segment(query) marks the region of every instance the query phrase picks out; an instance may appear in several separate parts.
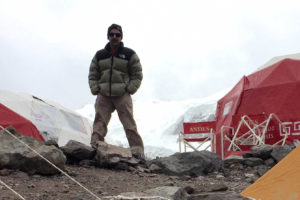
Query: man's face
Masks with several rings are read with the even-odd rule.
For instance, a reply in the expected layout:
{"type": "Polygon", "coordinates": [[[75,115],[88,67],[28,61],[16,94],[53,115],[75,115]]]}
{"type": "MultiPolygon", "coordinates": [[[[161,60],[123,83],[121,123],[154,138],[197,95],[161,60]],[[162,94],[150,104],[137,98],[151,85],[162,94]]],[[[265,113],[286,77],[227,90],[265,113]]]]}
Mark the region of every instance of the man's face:
{"type": "Polygon", "coordinates": [[[109,34],[108,39],[109,40],[111,45],[114,46],[118,46],[120,43],[122,39],[122,37],[120,31],[116,29],[112,29],[109,34]]]}

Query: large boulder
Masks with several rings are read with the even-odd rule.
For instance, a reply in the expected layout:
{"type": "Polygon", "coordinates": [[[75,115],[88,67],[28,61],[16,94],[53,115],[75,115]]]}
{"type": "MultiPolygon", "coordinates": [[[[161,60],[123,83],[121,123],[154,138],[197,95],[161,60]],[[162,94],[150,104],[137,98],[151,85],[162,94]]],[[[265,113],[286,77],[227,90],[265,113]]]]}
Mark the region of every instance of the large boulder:
{"type": "Polygon", "coordinates": [[[264,164],[264,162],[261,158],[255,157],[249,157],[251,158],[246,158],[241,162],[245,165],[250,166],[252,167],[262,165],[264,164]]]}
{"type": "MultiPolygon", "coordinates": [[[[176,200],[188,200],[188,196],[189,196],[185,189],[185,188],[173,186],[164,186],[160,187],[154,188],[141,192],[130,192],[122,193],[117,197],[111,197],[110,195],[109,199],[115,199],[130,200],[134,199],[153,200],[159,200],[163,199],[176,200]]],[[[104,199],[106,199],[105,196],[104,199]]]]}
{"type": "Polygon", "coordinates": [[[97,165],[101,166],[102,167],[115,168],[120,169],[127,170],[131,167],[136,167],[140,162],[141,161],[133,157],[129,148],[125,148],[114,145],[108,144],[104,142],[99,141],[98,143],[97,150],[96,159],[97,165]]]}
{"type": "Polygon", "coordinates": [[[294,146],[293,146],[286,144],[283,146],[274,146],[273,150],[271,154],[272,158],[278,162],[281,160],[293,150],[294,146]]]}
{"type": "Polygon", "coordinates": [[[23,171],[31,174],[52,175],[60,173],[60,172],[34,152],[23,144],[24,143],[19,142],[22,141],[40,154],[45,158],[51,162],[60,169],[64,170],[66,161],[66,157],[61,150],[52,145],[50,146],[44,145],[44,143],[32,137],[27,137],[23,136],[16,131],[13,127],[9,127],[6,129],[15,135],[20,141],[15,138],[9,134],[4,129],[0,133],[0,169],[6,168],[11,169],[15,169],[23,171]]]}
{"type": "Polygon", "coordinates": [[[213,153],[209,151],[196,151],[192,152],[177,153],[172,155],[168,157],[165,157],[152,160],[152,162],[160,167],[165,174],[169,175],[182,176],[186,175],[195,177],[196,176],[204,175],[212,172],[221,170],[223,167],[223,162],[220,157],[213,153]]]}
{"type": "Polygon", "coordinates": [[[156,196],[164,197],[168,199],[177,200],[186,200],[188,197],[188,195],[184,188],[173,186],[161,186],[163,187],[159,187],[151,189],[144,191],[144,193],[149,195],[156,196]]]}
{"type": "Polygon", "coordinates": [[[92,160],[96,153],[96,150],[91,147],[77,141],[71,140],[66,144],[66,145],[60,148],[67,157],[68,163],[74,164],[72,163],[78,163],[83,160],[92,160]]]}
{"type": "Polygon", "coordinates": [[[250,150],[252,154],[251,158],[252,157],[255,157],[260,158],[264,160],[269,159],[271,157],[271,153],[273,150],[273,149],[272,145],[264,144],[262,145],[253,146],[250,150]]]}

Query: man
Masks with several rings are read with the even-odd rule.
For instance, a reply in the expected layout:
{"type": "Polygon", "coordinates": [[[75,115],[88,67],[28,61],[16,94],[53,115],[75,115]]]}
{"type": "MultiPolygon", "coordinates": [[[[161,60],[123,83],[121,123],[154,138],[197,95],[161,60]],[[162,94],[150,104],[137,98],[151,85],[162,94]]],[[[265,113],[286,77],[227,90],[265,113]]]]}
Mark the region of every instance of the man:
{"type": "Polygon", "coordinates": [[[97,148],[97,141],[103,141],[107,133],[107,126],[110,120],[112,112],[117,111],[120,120],[124,128],[129,144],[133,156],[139,159],[144,159],[144,147],[142,139],[138,133],[136,124],[133,115],[133,108],[131,95],[135,93],[140,86],[143,77],[141,64],[137,55],[133,50],[125,47],[122,42],[123,34],[121,26],[113,23],[108,29],[107,36],[109,42],[104,49],[97,51],[91,62],[89,73],[89,84],[92,94],[97,96],[95,107],[96,114],[93,126],[93,131],[91,139],[91,143],[92,147],[97,148]]]}

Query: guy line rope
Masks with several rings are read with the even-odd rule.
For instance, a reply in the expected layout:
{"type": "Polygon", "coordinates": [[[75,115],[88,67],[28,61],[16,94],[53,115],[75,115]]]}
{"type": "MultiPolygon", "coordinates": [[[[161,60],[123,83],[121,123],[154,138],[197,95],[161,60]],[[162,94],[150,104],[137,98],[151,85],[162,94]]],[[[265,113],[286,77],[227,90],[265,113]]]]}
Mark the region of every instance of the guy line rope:
{"type": "MultiPolygon", "coordinates": [[[[2,126],[0,124],[0,128],[4,130],[6,132],[11,136],[24,145],[39,156],[63,174],[69,178],[74,182],[85,190],[93,196],[98,200],[101,200],[101,198],[100,198],[77,181],[59,168],[50,161],[40,154],[35,150],[25,143],[2,126]]],[[[158,198],[164,200],[168,200],[170,199],[160,196],[155,196],[137,197],[132,198],[123,196],[118,195],[120,196],[109,196],[112,197],[114,199],[120,199],[118,198],[125,199],[133,199],[140,198],[142,199],[148,197],[146,198],[154,199],[158,198]]],[[[25,198],[23,197],[7,185],[3,182],[0,179],[0,183],[2,184],[14,193],[23,200],[25,200],[25,198]]]]}
{"type": "MultiPolygon", "coordinates": [[[[4,130],[6,132],[11,136],[24,145],[39,156],[48,163],[59,171],[70,179],[85,190],[97,199],[100,200],[102,200],[99,197],[85,187],[73,178],[59,168],[50,161],[40,154],[35,150],[31,148],[31,147],[14,135],[9,131],[4,128],[4,127],[0,125],[0,128],[4,130]]],[[[21,195],[18,196],[21,197],[21,195]]],[[[23,196],[22,199],[24,199],[23,196]]],[[[9,189],[11,190],[10,187],[9,189]]]]}
{"type": "Polygon", "coordinates": [[[21,198],[19,199],[25,200],[25,198],[23,197],[18,193],[10,187],[4,183],[4,182],[0,180],[0,183],[10,190],[14,193],[19,197],[21,198]]]}

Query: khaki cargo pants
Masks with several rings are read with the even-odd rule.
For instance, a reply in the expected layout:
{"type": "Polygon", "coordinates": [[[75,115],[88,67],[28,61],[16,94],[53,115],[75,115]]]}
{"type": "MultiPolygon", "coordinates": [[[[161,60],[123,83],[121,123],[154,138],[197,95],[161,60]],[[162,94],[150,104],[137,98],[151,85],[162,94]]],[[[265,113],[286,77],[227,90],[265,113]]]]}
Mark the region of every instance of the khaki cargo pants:
{"type": "Polygon", "coordinates": [[[93,126],[93,131],[91,141],[91,145],[95,148],[98,141],[104,141],[104,137],[106,136],[107,132],[107,126],[111,118],[111,115],[116,109],[120,120],[124,128],[129,145],[133,156],[140,158],[144,158],[144,147],[143,142],[141,137],[138,133],[136,124],[133,115],[133,107],[131,95],[126,92],[123,96],[119,97],[107,97],[100,94],[97,97],[95,105],[95,112],[96,110],[95,118],[93,126]]]}

